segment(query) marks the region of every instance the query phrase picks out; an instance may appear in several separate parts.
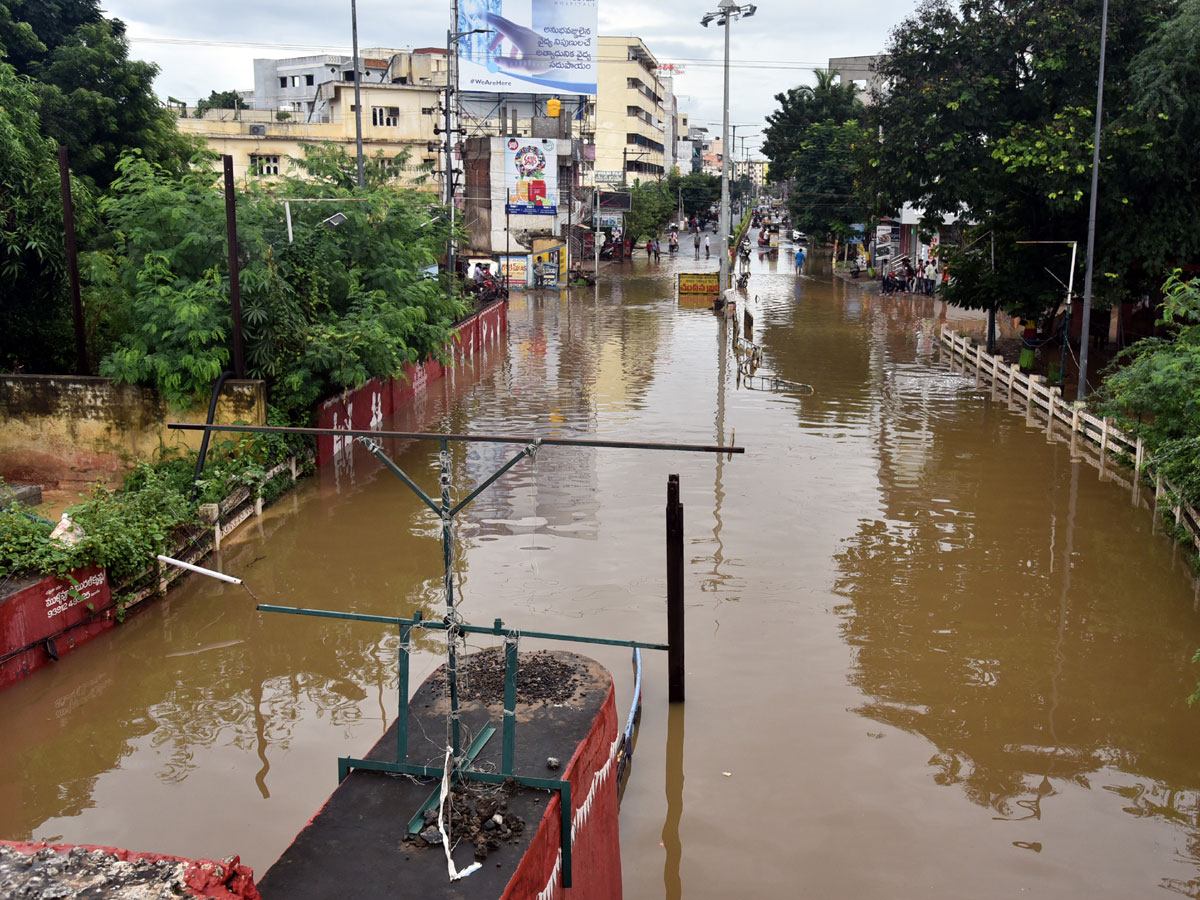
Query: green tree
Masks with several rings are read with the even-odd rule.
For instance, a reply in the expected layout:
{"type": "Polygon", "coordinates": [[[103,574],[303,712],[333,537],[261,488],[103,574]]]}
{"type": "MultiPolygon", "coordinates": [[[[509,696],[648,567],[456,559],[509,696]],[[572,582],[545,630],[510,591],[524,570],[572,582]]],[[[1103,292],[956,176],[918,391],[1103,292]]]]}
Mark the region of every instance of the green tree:
{"type": "MultiPolygon", "coordinates": [[[[986,269],[976,248],[943,248],[957,277],[958,301],[986,309],[1000,305],[1015,313],[1042,317],[1056,306],[1063,293],[1046,268],[1063,278],[1062,252],[1043,247],[1019,245],[1018,241],[1084,240],[1090,176],[1092,114],[1098,65],[1099,9],[1094,0],[930,0],[894,32],[880,73],[887,90],[870,109],[869,132],[879,138],[866,146],[859,162],[859,190],[875,214],[894,214],[906,201],[924,210],[926,227],[934,228],[952,215],[976,224],[975,235],[989,234],[986,269]],[[995,238],[994,266],[989,251],[995,238]]],[[[1129,200],[1146,170],[1136,132],[1119,113],[1128,106],[1131,63],[1172,5],[1168,0],[1115,4],[1110,12],[1105,108],[1119,112],[1106,119],[1097,247],[1098,302],[1103,303],[1137,277],[1134,248],[1154,224],[1134,213],[1129,200]]]]}
{"type": "Polygon", "coordinates": [[[194,111],[194,118],[203,118],[205,113],[211,109],[226,110],[241,110],[247,108],[237,90],[216,91],[212,90],[208,98],[199,100],[194,111]]]}
{"type": "Polygon", "coordinates": [[[1200,281],[1183,279],[1178,270],[1169,276],[1163,287],[1164,299],[1160,324],[1168,330],[1168,337],[1144,339],[1124,351],[1102,385],[1101,400],[1106,412],[1116,418],[1120,425],[1141,434],[1158,472],[1183,491],[1189,503],[1200,503],[1200,281]]]}
{"type": "MultiPolygon", "coordinates": [[[[285,181],[281,196],[319,198],[333,202],[293,204],[293,242],[288,240],[283,207],[266,184],[238,192],[237,203],[245,351],[249,375],[267,379],[272,404],[301,421],[315,402],[338,389],[357,387],[372,377],[400,375],[404,365],[442,354],[464,305],[448,297],[441,282],[425,278],[422,269],[437,261],[447,234],[432,211],[426,194],[384,183],[361,191],[344,187],[345,171],[354,164],[340,148],[321,146],[306,160],[327,173],[326,179],[285,181]],[[346,217],[338,227],[321,227],[334,211],[346,217]]],[[[202,156],[181,175],[129,153],[120,161],[112,194],[101,203],[105,220],[117,240],[113,249],[89,255],[90,270],[112,274],[102,289],[129,299],[111,315],[126,325],[113,350],[104,358],[101,371],[122,381],[154,384],[171,402],[186,403],[207,389],[229,360],[231,332],[224,222],[224,197],[216,188],[211,156],[202,156]]]]}
{"type": "Polygon", "coordinates": [[[676,209],[675,199],[671,192],[667,182],[654,181],[644,182],[637,181],[630,189],[631,197],[631,210],[625,214],[625,222],[624,235],[636,242],[657,236],[673,216],[676,209]]]}
{"type": "Polygon", "coordinates": [[[115,176],[115,163],[124,150],[137,147],[151,161],[179,170],[199,145],[176,131],[173,114],[158,104],[151,87],[159,68],[151,63],[129,59],[124,23],[103,17],[97,0],[0,0],[0,46],[18,73],[34,79],[41,99],[41,125],[43,133],[70,149],[73,171],[104,189],[115,176]]]}
{"type": "Polygon", "coordinates": [[[775,95],[779,108],[767,116],[762,151],[770,163],[769,170],[771,179],[776,182],[783,182],[796,175],[796,166],[803,163],[804,159],[797,160],[794,156],[809,138],[809,129],[816,123],[842,123],[859,116],[862,106],[856,95],[856,88],[852,82],[838,83],[836,70],[814,70],[816,84],[799,86],[775,95]]]}
{"type": "Polygon", "coordinates": [[[856,196],[856,154],[869,138],[858,119],[848,119],[841,122],[830,120],[812,123],[790,158],[793,175],[787,202],[793,222],[800,229],[815,235],[823,235],[828,232],[843,232],[852,221],[864,221],[866,210],[856,196]]]}
{"type": "Polygon", "coordinates": [[[711,207],[719,203],[721,190],[720,186],[721,180],[719,176],[697,173],[690,173],[684,176],[672,175],[666,181],[668,192],[676,198],[676,205],[682,200],[685,216],[690,217],[707,215],[711,207]]]}
{"type": "MultiPolygon", "coordinates": [[[[0,62],[0,369],[33,372],[69,371],[73,364],[74,344],[72,316],[66,293],[62,206],[55,144],[40,133],[38,98],[30,81],[15,74],[13,67],[0,62]]],[[[73,192],[79,224],[86,228],[92,216],[91,196],[83,185],[73,180],[73,192]]]]}

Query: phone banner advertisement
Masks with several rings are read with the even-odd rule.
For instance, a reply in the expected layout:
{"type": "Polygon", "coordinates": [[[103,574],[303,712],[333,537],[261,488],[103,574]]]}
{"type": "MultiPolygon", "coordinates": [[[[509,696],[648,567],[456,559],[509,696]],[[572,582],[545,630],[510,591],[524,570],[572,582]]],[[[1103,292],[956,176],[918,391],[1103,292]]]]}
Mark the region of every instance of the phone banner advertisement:
{"type": "Polygon", "coordinates": [[[460,35],[457,46],[460,89],[467,92],[564,94],[595,94],[597,90],[597,0],[460,0],[457,28],[460,35]]]}

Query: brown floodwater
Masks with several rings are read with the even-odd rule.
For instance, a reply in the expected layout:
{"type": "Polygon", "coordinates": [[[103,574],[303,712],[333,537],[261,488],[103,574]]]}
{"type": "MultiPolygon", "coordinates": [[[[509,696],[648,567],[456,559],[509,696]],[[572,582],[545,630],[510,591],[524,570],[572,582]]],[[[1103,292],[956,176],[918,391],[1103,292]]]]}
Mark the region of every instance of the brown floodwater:
{"type": "MultiPolygon", "coordinates": [[[[817,269],[798,281],[787,261],[755,260],[751,291],[765,370],[815,386],[812,397],[740,388],[725,326],[708,311],[682,308],[673,297],[672,274],[716,264],[639,258],[596,291],[513,298],[507,345],[444,380],[386,427],[737,443],[747,452],[731,459],[689,454],[545,447],[476,500],[459,531],[461,610],[470,622],[652,641],[665,639],[663,514],[668,473],[680,474],[686,519],[687,705],[668,709],[663,654],[647,653],[643,719],[620,821],[627,898],[939,898],[1200,896],[1199,715],[1184,702],[1200,674],[1189,658],[1200,643],[1196,585],[1176,551],[1127,493],[936,360],[930,327],[982,328],[982,319],[928,299],[871,297],[817,269]]],[[[0,837],[108,844],[192,856],[240,855],[262,873],[335,787],[338,755],[361,755],[394,717],[396,633],[370,624],[261,614],[242,588],[196,578],[113,631],[0,695],[0,837]]],[[[437,524],[399,480],[358,447],[339,465],[308,481],[238,533],[215,561],[267,602],[386,614],[439,614],[441,558],[437,524]]],[[[456,488],[483,478],[517,448],[480,444],[453,447],[456,488]]],[[[436,487],[436,448],[412,443],[387,449],[430,492],[436,487]]],[[[592,653],[614,672],[622,708],[633,688],[628,653],[602,647],[592,653]]],[[[413,665],[418,679],[439,664],[441,641],[425,636],[413,665]]],[[[414,756],[440,759],[443,735],[413,735],[414,756]]]]}

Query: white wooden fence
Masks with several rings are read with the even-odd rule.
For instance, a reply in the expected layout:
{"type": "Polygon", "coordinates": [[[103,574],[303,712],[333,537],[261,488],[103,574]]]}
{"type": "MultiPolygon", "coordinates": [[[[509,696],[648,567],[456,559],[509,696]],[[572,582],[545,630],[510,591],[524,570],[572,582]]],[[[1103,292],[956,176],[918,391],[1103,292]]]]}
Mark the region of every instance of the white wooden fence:
{"type": "Polygon", "coordinates": [[[1181,492],[1156,472],[1140,437],[1132,437],[1115,427],[1108,418],[1098,418],[1087,411],[1081,402],[1064,400],[1060,387],[1048,385],[1044,376],[1024,374],[1016,364],[1007,364],[998,356],[990,355],[970,337],[960,334],[942,324],[937,345],[939,352],[947,355],[950,371],[974,378],[976,388],[989,387],[994,400],[1004,398],[1011,409],[1024,412],[1027,426],[1043,428],[1048,438],[1070,442],[1072,455],[1083,457],[1099,469],[1102,479],[1113,481],[1132,491],[1133,503],[1171,517],[1179,530],[1188,535],[1194,551],[1200,554],[1200,514],[1182,499],[1181,492]],[[1147,496],[1152,485],[1152,500],[1147,496]]]}

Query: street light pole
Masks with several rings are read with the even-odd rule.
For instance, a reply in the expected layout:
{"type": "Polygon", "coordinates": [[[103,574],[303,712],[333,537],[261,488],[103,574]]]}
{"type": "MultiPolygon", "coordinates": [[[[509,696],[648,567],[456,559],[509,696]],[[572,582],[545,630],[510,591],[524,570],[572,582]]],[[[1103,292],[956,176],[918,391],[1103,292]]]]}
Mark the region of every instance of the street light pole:
{"type": "Polygon", "coordinates": [[[731,0],[722,0],[716,12],[704,14],[700,24],[706,28],[714,19],[725,29],[724,42],[722,134],[722,164],[721,197],[719,213],[719,295],[722,301],[729,286],[729,261],[730,201],[729,95],[730,21],[735,18],[752,16],[757,8],[752,3],[740,7],[731,0]]]}
{"type": "Polygon", "coordinates": [[[1082,401],[1086,398],[1088,353],[1094,262],[1094,251],[1101,135],[1107,25],[1108,17],[1108,0],[1104,0],[1102,8],[1102,22],[1095,126],[1087,240],[1084,292],[1082,315],[1077,400],[1082,401]]]}
{"type": "Polygon", "coordinates": [[[353,57],[353,69],[355,108],[357,181],[357,185],[359,189],[365,188],[365,179],[362,128],[360,78],[360,65],[358,49],[356,7],[356,0],[351,0],[353,57]]]}
{"type": "MultiPolygon", "coordinates": [[[[452,300],[454,295],[456,273],[455,236],[454,232],[456,215],[453,151],[453,135],[455,131],[452,119],[452,96],[457,103],[458,79],[457,53],[454,44],[461,38],[468,35],[480,33],[491,33],[491,29],[472,29],[460,32],[447,31],[447,64],[444,112],[445,134],[445,162],[443,174],[445,201],[449,209],[449,228],[447,242],[446,264],[447,280],[452,300]]],[[[457,24],[457,2],[453,14],[457,24]]]]}

